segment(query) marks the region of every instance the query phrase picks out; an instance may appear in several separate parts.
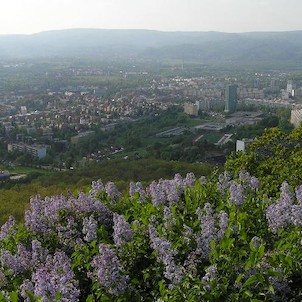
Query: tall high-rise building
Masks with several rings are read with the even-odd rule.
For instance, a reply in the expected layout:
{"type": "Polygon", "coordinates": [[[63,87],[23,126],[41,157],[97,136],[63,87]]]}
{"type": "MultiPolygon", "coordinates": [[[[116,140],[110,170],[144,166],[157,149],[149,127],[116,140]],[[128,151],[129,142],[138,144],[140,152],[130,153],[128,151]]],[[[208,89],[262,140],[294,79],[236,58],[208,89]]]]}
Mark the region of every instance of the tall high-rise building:
{"type": "Polygon", "coordinates": [[[228,85],[225,90],[225,113],[232,113],[236,111],[237,103],[237,85],[228,85]]]}

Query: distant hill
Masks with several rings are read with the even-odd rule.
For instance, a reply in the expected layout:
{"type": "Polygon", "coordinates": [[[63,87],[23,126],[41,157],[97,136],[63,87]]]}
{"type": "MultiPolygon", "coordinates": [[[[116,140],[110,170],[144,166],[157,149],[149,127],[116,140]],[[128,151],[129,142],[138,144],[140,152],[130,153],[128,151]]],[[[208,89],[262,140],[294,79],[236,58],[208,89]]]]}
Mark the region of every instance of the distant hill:
{"type": "Polygon", "coordinates": [[[0,35],[0,59],[11,58],[63,57],[91,58],[89,57],[102,58],[106,57],[127,58],[132,57],[162,59],[182,59],[210,63],[214,62],[223,63],[239,63],[268,62],[272,63],[281,62],[288,62],[300,64],[302,57],[302,31],[284,32],[262,32],[240,33],[205,32],[164,32],[148,30],[116,30],[94,29],[71,29],[43,32],[30,35],[0,35]]]}

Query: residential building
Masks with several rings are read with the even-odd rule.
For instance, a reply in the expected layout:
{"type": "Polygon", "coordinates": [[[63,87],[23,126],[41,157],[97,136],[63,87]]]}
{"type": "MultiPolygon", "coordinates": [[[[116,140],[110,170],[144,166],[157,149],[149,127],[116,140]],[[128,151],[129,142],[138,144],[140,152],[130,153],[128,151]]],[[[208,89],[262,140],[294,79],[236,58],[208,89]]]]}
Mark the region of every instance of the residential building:
{"type": "Polygon", "coordinates": [[[20,143],[15,143],[11,144],[8,144],[8,151],[11,152],[16,150],[17,151],[24,153],[30,154],[34,157],[40,159],[44,158],[46,155],[47,147],[44,145],[31,145],[20,143]]]}
{"type": "Polygon", "coordinates": [[[198,116],[198,105],[193,103],[187,102],[184,105],[184,112],[189,115],[194,116],[198,116]]]}

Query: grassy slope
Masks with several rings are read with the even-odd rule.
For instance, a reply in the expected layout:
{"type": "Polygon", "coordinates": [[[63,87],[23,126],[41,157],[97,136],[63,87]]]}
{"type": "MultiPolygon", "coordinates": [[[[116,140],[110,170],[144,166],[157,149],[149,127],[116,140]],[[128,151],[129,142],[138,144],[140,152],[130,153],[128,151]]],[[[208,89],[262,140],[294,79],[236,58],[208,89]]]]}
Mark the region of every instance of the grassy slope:
{"type": "Polygon", "coordinates": [[[19,221],[23,220],[24,210],[28,207],[30,197],[38,194],[43,197],[51,195],[65,194],[69,191],[76,192],[87,189],[93,180],[101,179],[103,182],[114,181],[122,192],[127,192],[129,181],[140,181],[146,184],[155,179],[164,178],[171,178],[177,173],[184,175],[189,172],[193,172],[198,178],[202,175],[208,175],[212,169],[210,166],[201,164],[193,164],[178,162],[169,162],[160,160],[146,159],[133,161],[115,160],[102,163],[96,164],[77,170],[62,172],[48,172],[32,169],[23,169],[15,171],[23,172],[27,171],[29,174],[30,181],[21,182],[13,184],[2,185],[0,192],[0,225],[4,223],[9,215],[13,215],[19,221]]]}

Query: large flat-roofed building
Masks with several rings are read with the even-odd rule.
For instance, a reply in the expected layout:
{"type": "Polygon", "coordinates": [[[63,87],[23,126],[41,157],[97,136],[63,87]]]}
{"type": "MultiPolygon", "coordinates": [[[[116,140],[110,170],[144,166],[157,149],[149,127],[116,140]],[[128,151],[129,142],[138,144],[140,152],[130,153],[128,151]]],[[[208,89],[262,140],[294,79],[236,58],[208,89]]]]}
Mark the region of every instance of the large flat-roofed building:
{"type": "Polygon", "coordinates": [[[237,85],[228,85],[225,90],[225,113],[232,113],[236,111],[237,105],[237,85]]]}
{"type": "Polygon", "coordinates": [[[12,143],[14,144],[8,144],[8,152],[17,151],[24,153],[30,154],[34,157],[40,159],[44,158],[46,155],[47,150],[47,146],[43,145],[32,145],[16,143],[12,143]]]}

